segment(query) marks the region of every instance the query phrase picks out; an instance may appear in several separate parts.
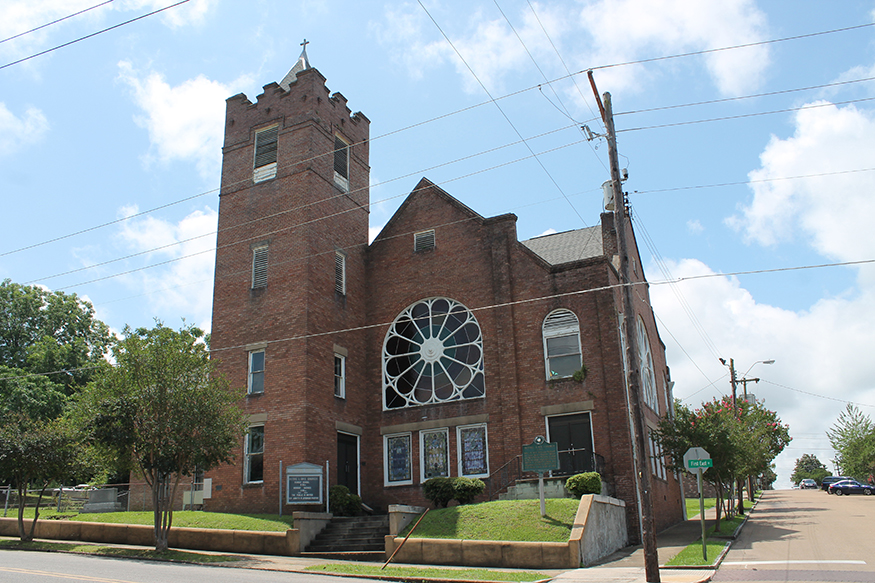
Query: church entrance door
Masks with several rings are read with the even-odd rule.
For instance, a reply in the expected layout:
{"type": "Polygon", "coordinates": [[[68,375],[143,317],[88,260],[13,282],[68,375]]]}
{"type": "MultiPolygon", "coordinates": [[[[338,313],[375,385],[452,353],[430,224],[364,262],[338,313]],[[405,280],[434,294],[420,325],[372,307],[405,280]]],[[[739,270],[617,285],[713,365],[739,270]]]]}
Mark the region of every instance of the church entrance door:
{"type": "Polygon", "coordinates": [[[347,486],[351,494],[359,494],[358,481],[359,470],[358,455],[358,436],[344,433],[337,433],[337,452],[338,474],[338,484],[347,486]]]}
{"type": "Polygon", "coordinates": [[[590,413],[577,414],[547,417],[549,441],[558,443],[560,469],[553,472],[553,475],[571,475],[595,470],[590,413]]]}

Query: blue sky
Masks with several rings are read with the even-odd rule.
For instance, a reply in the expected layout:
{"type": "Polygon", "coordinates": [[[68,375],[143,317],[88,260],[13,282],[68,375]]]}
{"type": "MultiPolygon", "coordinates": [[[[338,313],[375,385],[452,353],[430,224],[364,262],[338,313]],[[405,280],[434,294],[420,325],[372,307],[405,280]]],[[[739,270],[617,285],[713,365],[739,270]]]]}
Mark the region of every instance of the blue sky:
{"type": "MultiPolygon", "coordinates": [[[[717,358],[734,358],[738,371],[763,380],[750,388],[788,423],[795,441],[778,460],[779,487],[787,487],[795,458],[811,452],[827,463],[833,457],[824,434],[848,401],[875,415],[875,269],[869,264],[785,270],[789,268],[875,260],[875,101],[875,26],[875,2],[626,0],[357,2],[192,0],[178,7],[0,70],[0,186],[3,228],[0,232],[0,277],[86,296],[112,329],[184,320],[209,328],[224,99],[241,91],[254,100],[265,84],[283,79],[307,38],[310,61],[327,79],[327,86],[371,119],[371,228],[378,231],[423,175],[484,216],[517,213],[519,238],[595,225],[601,208],[601,183],[608,179],[606,143],[586,140],[581,125],[603,134],[585,72],[591,67],[600,92],[612,93],[622,165],[630,171],[626,188],[677,395],[693,405],[729,391],[728,371],[717,358]]],[[[170,0],[117,0],[49,27],[0,43],[0,67],[174,3],[170,0]]],[[[0,0],[0,41],[97,4],[101,0],[0,0]]]]}

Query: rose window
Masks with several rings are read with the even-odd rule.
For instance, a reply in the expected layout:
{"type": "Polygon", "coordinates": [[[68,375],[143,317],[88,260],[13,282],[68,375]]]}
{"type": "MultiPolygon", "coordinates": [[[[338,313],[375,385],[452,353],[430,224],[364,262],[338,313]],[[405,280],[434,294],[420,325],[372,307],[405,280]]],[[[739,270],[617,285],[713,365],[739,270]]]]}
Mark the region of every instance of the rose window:
{"type": "Polygon", "coordinates": [[[445,298],[432,298],[417,302],[402,312],[391,325],[384,342],[383,365],[384,410],[483,397],[485,393],[483,367],[482,336],[477,320],[465,306],[453,300],[445,298]]]}

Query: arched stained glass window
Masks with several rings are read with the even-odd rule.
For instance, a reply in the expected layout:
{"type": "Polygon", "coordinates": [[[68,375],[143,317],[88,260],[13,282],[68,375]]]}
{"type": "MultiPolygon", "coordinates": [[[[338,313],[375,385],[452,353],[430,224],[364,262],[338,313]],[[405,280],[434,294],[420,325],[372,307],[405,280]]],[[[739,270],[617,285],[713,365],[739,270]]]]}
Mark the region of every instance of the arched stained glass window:
{"type": "Polygon", "coordinates": [[[417,302],[403,311],[391,325],[384,341],[383,352],[383,377],[384,409],[402,408],[481,397],[485,396],[482,337],[480,328],[475,316],[463,305],[449,298],[429,298],[417,302]]]}
{"type": "Polygon", "coordinates": [[[657,390],[652,354],[648,336],[643,320],[639,316],[638,323],[638,346],[640,371],[642,392],[644,401],[651,408],[659,414],[657,390]]]}
{"type": "Polygon", "coordinates": [[[545,318],[543,325],[543,333],[546,373],[547,380],[571,377],[575,372],[582,368],[579,322],[575,314],[568,309],[556,309],[545,318]]]}

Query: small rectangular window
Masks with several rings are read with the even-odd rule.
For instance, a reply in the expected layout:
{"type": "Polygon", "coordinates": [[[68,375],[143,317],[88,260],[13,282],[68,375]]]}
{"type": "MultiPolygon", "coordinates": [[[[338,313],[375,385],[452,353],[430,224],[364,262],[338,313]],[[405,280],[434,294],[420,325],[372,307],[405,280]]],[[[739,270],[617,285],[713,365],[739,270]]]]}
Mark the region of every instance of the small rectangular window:
{"type": "Polygon", "coordinates": [[[248,394],[260,394],[264,392],[265,351],[263,350],[249,352],[248,394]]]}
{"type": "Polygon", "coordinates": [[[337,398],[345,399],[345,375],[346,377],[345,362],[346,358],[342,355],[336,354],[334,356],[334,393],[337,398]]]}
{"type": "Polygon", "coordinates": [[[263,482],[264,476],[263,467],[264,447],[264,425],[251,426],[247,432],[244,447],[244,479],[246,483],[258,483],[263,482]]]}
{"type": "Polygon", "coordinates": [[[268,246],[264,245],[253,249],[252,273],[252,289],[266,287],[267,283],[268,253],[268,246]]]}
{"type": "Polygon", "coordinates": [[[435,248],[435,232],[433,229],[414,234],[414,252],[421,252],[431,250],[435,248]]]}
{"type": "Polygon", "coordinates": [[[386,486],[403,485],[412,485],[411,433],[404,433],[384,436],[384,473],[386,486]]]}
{"type": "Polygon", "coordinates": [[[350,147],[348,143],[338,136],[335,136],[334,165],[334,181],[344,191],[349,191],[349,155],[350,147]]]}
{"type": "Polygon", "coordinates": [[[345,261],[346,257],[344,253],[337,251],[335,255],[335,291],[339,294],[346,295],[346,268],[345,261]]]}
{"type": "Polygon", "coordinates": [[[255,138],[254,168],[253,180],[256,182],[267,180],[275,177],[277,172],[277,160],[278,126],[274,126],[257,132],[256,131],[255,138]]]}

